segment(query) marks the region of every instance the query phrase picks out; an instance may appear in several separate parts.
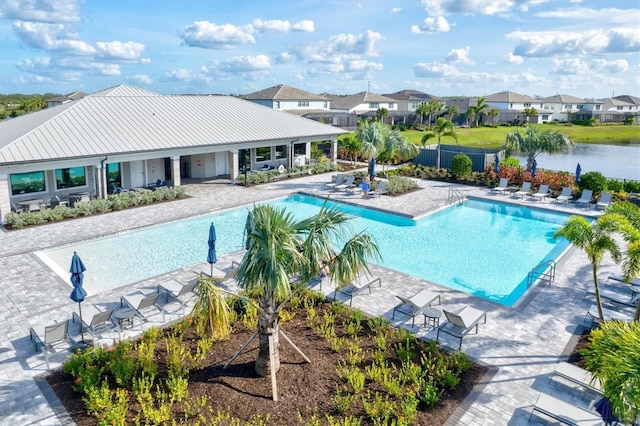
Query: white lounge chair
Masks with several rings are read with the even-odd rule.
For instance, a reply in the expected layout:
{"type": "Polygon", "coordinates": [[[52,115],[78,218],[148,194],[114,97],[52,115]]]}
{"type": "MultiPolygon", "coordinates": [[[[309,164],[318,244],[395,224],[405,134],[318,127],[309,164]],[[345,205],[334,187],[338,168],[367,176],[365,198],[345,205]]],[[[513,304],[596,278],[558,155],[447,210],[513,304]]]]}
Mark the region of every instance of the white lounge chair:
{"type": "Polygon", "coordinates": [[[336,185],[335,188],[336,191],[340,191],[344,190],[346,191],[351,189],[354,187],[355,175],[351,175],[347,177],[346,181],[340,185],[336,185]]]}
{"type": "Polygon", "coordinates": [[[58,344],[64,343],[69,345],[73,343],[68,334],[69,324],[68,319],[48,325],[37,325],[29,329],[30,335],[30,339],[34,342],[36,352],[40,346],[44,354],[47,367],[49,371],[49,357],[55,350],[58,344]]]}
{"type": "Polygon", "coordinates": [[[602,426],[603,422],[602,417],[597,412],[581,408],[569,403],[551,396],[547,394],[541,393],[533,408],[531,415],[535,412],[539,412],[560,422],[572,426],[602,426]]]}
{"type": "MultiPolygon", "coordinates": [[[[600,288],[600,297],[605,300],[629,307],[635,308],[637,306],[640,293],[623,293],[611,290],[600,288]]],[[[595,288],[591,287],[591,288],[587,290],[587,296],[595,296],[595,288]]]]}
{"type": "Polygon", "coordinates": [[[121,307],[125,308],[125,304],[136,311],[136,315],[140,320],[140,325],[142,330],[142,321],[148,321],[151,316],[161,313],[162,315],[162,323],[165,320],[164,311],[158,304],[159,293],[157,292],[147,295],[140,292],[129,294],[121,297],[121,307]]]}
{"type": "Polygon", "coordinates": [[[591,204],[593,195],[593,191],[591,190],[586,189],[582,191],[581,197],[577,200],[575,202],[576,207],[577,207],[581,204],[585,204],[586,208],[587,207],[591,204]]]}
{"type": "Polygon", "coordinates": [[[324,184],[324,189],[331,189],[331,190],[335,189],[336,186],[341,184],[343,183],[344,175],[342,174],[337,174],[336,176],[336,180],[331,182],[327,183],[324,184]]]}
{"type": "Polygon", "coordinates": [[[342,288],[338,288],[335,290],[333,300],[336,301],[337,294],[341,294],[347,296],[349,299],[349,304],[351,307],[352,303],[353,297],[367,290],[370,295],[371,291],[371,288],[376,282],[380,288],[381,286],[381,278],[377,277],[370,277],[366,275],[359,275],[350,283],[342,288]]]}
{"type": "Polygon", "coordinates": [[[598,380],[592,376],[590,372],[576,365],[571,364],[567,362],[559,362],[550,378],[550,381],[553,377],[558,376],[575,384],[579,385],[587,390],[592,391],[600,395],[604,395],[603,391],[598,380]]]}
{"type": "MultiPolygon", "coordinates": [[[[96,340],[96,334],[100,331],[116,328],[111,319],[114,309],[110,309],[103,311],[101,311],[96,307],[94,305],[83,303],[82,308],[82,324],[83,330],[88,330],[94,341],[96,340]],[[86,320],[90,318],[90,321],[86,320]]],[[[72,323],[76,320],[80,321],[80,316],[74,311],[72,314],[72,323]]]]}
{"type": "Polygon", "coordinates": [[[538,192],[530,194],[530,198],[541,201],[545,198],[549,196],[549,186],[544,184],[539,186],[538,192]]]}
{"type": "Polygon", "coordinates": [[[478,334],[478,324],[482,318],[486,324],[486,312],[477,309],[466,305],[462,310],[457,313],[453,313],[443,309],[447,321],[438,327],[436,339],[438,340],[440,331],[458,338],[459,340],[459,349],[461,348],[462,338],[468,334],[475,328],[475,333],[478,334]]]}
{"type": "Polygon", "coordinates": [[[380,181],[378,184],[377,188],[372,193],[374,198],[383,195],[387,194],[386,188],[387,182],[388,181],[380,181]]]}
{"type": "MultiPolygon", "coordinates": [[[[158,286],[158,292],[163,291],[166,295],[166,300],[169,305],[171,299],[180,304],[177,308],[170,312],[177,312],[179,309],[184,314],[187,306],[190,301],[194,299],[196,295],[195,291],[198,281],[196,279],[184,284],[183,284],[175,280],[170,280],[163,283],[158,286]]],[[[163,306],[166,308],[167,305],[163,306]]]]}
{"type": "Polygon", "coordinates": [[[615,274],[611,274],[606,281],[611,280],[626,284],[626,285],[630,285],[633,287],[640,287],[640,278],[632,280],[631,279],[629,283],[628,284],[623,275],[615,274]]]}
{"type": "Polygon", "coordinates": [[[608,192],[603,192],[600,197],[600,198],[596,204],[596,209],[604,208],[608,207],[610,205],[612,197],[612,194],[608,192]]]}
{"type": "Polygon", "coordinates": [[[572,197],[572,188],[570,187],[563,187],[562,190],[561,194],[557,197],[556,197],[554,202],[567,204],[571,199],[572,197]]]}
{"type": "Polygon", "coordinates": [[[497,187],[491,188],[491,192],[504,193],[508,188],[508,178],[501,178],[498,186],[497,187]]]}
{"type": "Polygon", "coordinates": [[[532,183],[530,182],[523,182],[521,189],[517,191],[514,194],[515,199],[519,197],[523,198],[526,196],[530,195],[531,187],[532,183]]]}
{"type": "Polygon", "coordinates": [[[415,324],[415,317],[424,311],[424,309],[431,306],[437,298],[438,304],[441,304],[441,297],[439,293],[432,292],[425,289],[423,289],[409,298],[405,298],[396,294],[396,297],[402,302],[394,308],[392,316],[393,320],[397,311],[412,318],[412,328],[415,324]]]}
{"type": "MultiPolygon", "coordinates": [[[[613,319],[621,321],[629,322],[633,319],[632,315],[612,309],[607,308],[603,306],[602,309],[605,322],[613,319]]],[[[591,322],[591,328],[593,328],[594,323],[600,323],[598,309],[596,304],[592,304],[588,310],[585,316],[585,320],[590,318],[591,322]]]]}

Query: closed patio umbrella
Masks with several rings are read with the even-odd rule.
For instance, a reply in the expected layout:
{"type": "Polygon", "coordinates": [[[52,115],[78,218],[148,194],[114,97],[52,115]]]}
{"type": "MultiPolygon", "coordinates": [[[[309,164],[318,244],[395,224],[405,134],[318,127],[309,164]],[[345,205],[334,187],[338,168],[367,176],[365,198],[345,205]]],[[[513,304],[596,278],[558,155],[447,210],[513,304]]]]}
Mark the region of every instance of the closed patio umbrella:
{"type": "Polygon", "coordinates": [[[578,163],[576,168],[575,177],[575,181],[577,184],[580,180],[580,178],[581,168],[580,163],[578,163]]]}
{"type": "Polygon", "coordinates": [[[80,328],[82,341],[84,344],[83,324],[81,307],[81,303],[85,298],[87,294],[83,287],[84,272],[86,268],[79,256],[74,252],[71,263],[70,270],[71,275],[70,280],[73,285],[73,289],[70,296],[71,300],[77,302],[79,306],[80,328]]]}
{"type": "Polygon", "coordinates": [[[369,176],[372,183],[375,177],[376,160],[375,158],[371,158],[370,160],[369,167],[369,176]]]}
{"type": "Polygon", "coordinates": [[[499,159],[498,153],[496,153],[495,158],[495,167],[494,169],[496,174],[499,173],[500,170],[499,163],[500,160],[499,159]]]}
{"type": "Polygon", "coordinates": [[[611,404],[608,398],[605,396],[597,402],[594,406],[595,410],[600,414],[604,422],[608,425],[612,424],[619,421],[617,417],[613,415],[611,404]]]}
{"type": "Polygon", "coordinates": [[[532,163],[531,170],[531,177],[532,179],[536,177],[537,173],[536,174],[537,163],[535,159],[534,159],[532,163]]]}
{"type": "Polygon", "coordinates": [[[216,232],[214,223],[212,222],[210,226],[209,232],[208,245],[208,250],[207,261],[211,266],[211,272],[210,276],[213,276],[213,265],[217,262],[216,247],[215,248],[216,240],[216,232]]]}

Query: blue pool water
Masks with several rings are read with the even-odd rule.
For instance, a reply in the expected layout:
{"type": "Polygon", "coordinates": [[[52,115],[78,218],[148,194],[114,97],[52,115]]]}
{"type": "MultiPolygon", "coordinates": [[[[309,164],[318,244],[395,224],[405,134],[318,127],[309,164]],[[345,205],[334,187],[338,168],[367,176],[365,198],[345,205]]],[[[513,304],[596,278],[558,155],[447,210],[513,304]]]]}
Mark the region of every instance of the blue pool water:
{"type": "MultiPolygon", "coordinates": [[[[370,234],[379,245],[382,256],[382,265],[435,283],[509,306],[513,305],[527,291],[526,276],[532,268],[545,260],[557,258],[569,245],[565,240],[553,240],[553,234],[569,216],[551,212],[486,201],[471,199],[416,221],[398,216],[336,203],[335,205],[353,215],[348,236],[360,231],[370,234]]],[[[217,234],[216,250],[219,256],[243,249],[243,229],[249,207],[246,207],[122,234],[46,251],[38,254],[57,272],[66,279],[72,253],[77,250],[87,268],[84,284],[90,295],[115,288],[188,266],[206,262],[208,229],[211,222],[215,223],[217,234]]],[[[297,195],[268,203],[275,206],[284,207],[298,218],[307,217],[317,212],[324,200],[297,195]]]]}

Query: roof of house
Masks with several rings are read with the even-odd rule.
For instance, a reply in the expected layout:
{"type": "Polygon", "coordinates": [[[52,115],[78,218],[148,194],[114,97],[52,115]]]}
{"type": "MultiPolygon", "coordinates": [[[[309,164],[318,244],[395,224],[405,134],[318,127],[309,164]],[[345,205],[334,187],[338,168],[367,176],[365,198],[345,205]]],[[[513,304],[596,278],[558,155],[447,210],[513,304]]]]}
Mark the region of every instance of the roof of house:
{"type": "Polygon", "coordinates": [[[249,100],[329,100],[328,98],[285,85],[278,85],[246,95],[242,98],[249,100]]]}
{"type": "Polygon", "coordinates": [[[349,109],[354,108],[361,104],[368,103],[376,102],[395,103],[397,100],[384,96],[365,91],[348,96],[335,98],[332,100],[331,107],[333,109],[349,109]]]}
{"type": "Polygon", "coordinates": [[[485,99],[486,102],[536,102],[536,99],[528,96],[518,94],[513,92],[507,91],[502,91],[486,96],[485,99]]]}
{"type": "Polygon", "coordinates": [[[543,98],[538,101],[542,101],[540,102],[555,103],[567,104],[584,103],[586,99],[574,97],[570,95],[562,94],[558,94],[553,96],[543,98]]]}
{"type": "Polygon", "coordinates": [[[619,95],[612,98],[615,99],[630,103],[631,104],[640,105],[640,98],[638,97],[633,96],[629,95],[619,95]]]}
{"type": "Polygon", "coordinates": [[[384,94],[383,96],[391,98],[397,100],[420,101],[424,101],[439,100],[439,98],[433,95],[428,94],[417,90],[408,89],[389,94],[384,94]]]}
{"type": "Polygon", "coordinates": [[[81,99],[5,121],[0,123],[0,165],[122,154],[228,144],[244,145],[253,142],[314,138],[326,140],[347,132],[342,129],[290,114],[235,97],[225,96],[167,96],[126,85],[121,85],[92,94],[81,99]]]}
{"type": "Polygon", "coordinates": [[[78,91],[67,94],[59,96],[49,99],[45,100],[48,102],[66,102],[79,99],[85,96],[87,96],[87,93],[78,91]]]}

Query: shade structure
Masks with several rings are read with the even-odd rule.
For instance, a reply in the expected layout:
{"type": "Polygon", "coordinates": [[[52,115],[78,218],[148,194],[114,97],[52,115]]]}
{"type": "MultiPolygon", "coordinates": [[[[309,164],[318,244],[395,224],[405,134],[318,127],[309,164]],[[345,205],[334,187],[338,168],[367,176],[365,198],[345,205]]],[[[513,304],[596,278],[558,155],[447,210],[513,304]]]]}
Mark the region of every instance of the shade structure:
{"type": "Polygon", "coordinates": [[[576,168],[575,177],[575,181],[577,184],[580,180],[581,168],[580,163],[578,163],[576,168]]]}
{"type": "Polygon", "coordinates": [[[536,177],[537,173],[536,169],[537,167],[537,163],[535,159],[534,159],[532,163],[531,170],[531,177],[534,178],[536,177]]]}
{"type": "Polygon", "coordinates": [[[496,174],[499,173],[500,170],[499,163],[500,160],[498,155],[496,152],[495,159],[495,164],[494,169],[496,174]]]}
{"type": "Polygon", "coordinates": [[[213,265],[217,262],[216,247],[215,248],[216,240],[216,232],[214,223],[212,222],[210,226],[209,232],[208,243],[208,250],[207,261],[211,267],[211,272],[210,276],[213,276],[213,265]]]}
{"type": "Polygon", "coordinates": [[[369,177],[372,183],[375,177],[376,160],[375,158],[371,158],[369,164],[369,177]]]}
{"type": "Polygon", "coordinates": [[[85,290],[83,288],[83,279],[86,268],[80,257],[74,252],[71,262],[70,271],[71,275],[70,280],[73,286],[73,289],[70,295],[71,300],[77,302],[79,307],[80,327],[82,342],[84,342],[83,325],[81,305],[87,295],[85,290]]]}

